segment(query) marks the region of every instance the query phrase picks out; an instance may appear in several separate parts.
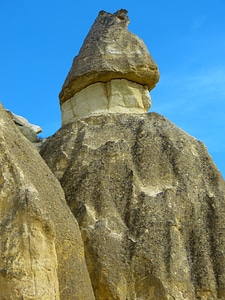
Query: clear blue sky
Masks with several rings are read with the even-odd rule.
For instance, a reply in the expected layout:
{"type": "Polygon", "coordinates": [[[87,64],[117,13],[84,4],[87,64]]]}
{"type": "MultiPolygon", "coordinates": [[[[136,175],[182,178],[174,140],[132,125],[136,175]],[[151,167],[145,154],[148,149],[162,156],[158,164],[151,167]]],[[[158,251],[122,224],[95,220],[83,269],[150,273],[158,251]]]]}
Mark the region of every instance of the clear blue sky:
{"type": "Polygon", "coordinates": [[[180,1],[176,0],[138,1],[129,0],[111,1],[88,0],[84,1],[66,0],[37,0],[0,0],[0,32],[1,36],[0,59],[0,102],[15,113],[24,116],[32,123],[39,125],[43,128],[42,136],[46,137],[53,134],[60,126],[61,120],[58,96],[73,59],[78,52],[84,39],[100,10],[114,12],[121,8],[126,8],[131,22],[128,29],[142,38],[159,67],[161,75],[160,81],[156,87],[151,93],[153,103],[151,111],[155,111],[163,115],[182,129],[205,143],[217,166],[225,178],[225,26],[225,0],[198,0],[180,1]]]}

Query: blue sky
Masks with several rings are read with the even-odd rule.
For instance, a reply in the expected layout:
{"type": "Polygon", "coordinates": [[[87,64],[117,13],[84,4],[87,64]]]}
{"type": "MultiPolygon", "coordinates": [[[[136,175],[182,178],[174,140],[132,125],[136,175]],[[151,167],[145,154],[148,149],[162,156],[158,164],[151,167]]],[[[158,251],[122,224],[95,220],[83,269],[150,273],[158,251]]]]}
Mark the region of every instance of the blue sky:
{"type": "Polygon", "coordinates": [[[90,0],[84,1],[66,0],[62,1],[54,0],[40,1],[32,0],[0,0],[0,33],[1,37],[0,58],[0,101],[5,107],[26,118],[32,123],[39,125],[43,128],[42,136],[46,137],[53,134],[60,126],[61,120],[58,96],[74,57],[78,53],[83,41],[100,10],[114,12],[121,8],[126,8],[130,19],[129,30],[136,34],[143,39],[160,70],[161,75],[159,83],[151,93],[153,105],[150,111],[154,111],[163,115],[185,131],[205,143],[217,166],[225,179],[225,26],[225,0],[198,0],[180,1],[176,0],[140,1],[127,0],[117,1],[97,1],[90,0]]]}

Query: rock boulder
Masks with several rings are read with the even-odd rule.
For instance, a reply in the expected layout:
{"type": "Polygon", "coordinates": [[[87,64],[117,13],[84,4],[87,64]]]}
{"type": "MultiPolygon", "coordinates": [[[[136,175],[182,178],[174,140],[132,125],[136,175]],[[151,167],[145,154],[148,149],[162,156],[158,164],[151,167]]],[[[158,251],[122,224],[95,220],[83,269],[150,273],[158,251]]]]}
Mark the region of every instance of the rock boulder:
{"type": "Polygon", "coordinates": [[[150,90],[155,86],[159,79],[159,73],[158,68],[149,53],[147,48],[142,40],[127,29],[129,21],[126,10],[122,9],[113,14],[101,11],[98,16],[86,38],[80,50],[79,54],[75,57],[71,68],[60,93],[60,103],[61,105],[83,89],[92,84],[100,82],[108,82],[114,79],[125,79],[146,86],[150,90]]]}

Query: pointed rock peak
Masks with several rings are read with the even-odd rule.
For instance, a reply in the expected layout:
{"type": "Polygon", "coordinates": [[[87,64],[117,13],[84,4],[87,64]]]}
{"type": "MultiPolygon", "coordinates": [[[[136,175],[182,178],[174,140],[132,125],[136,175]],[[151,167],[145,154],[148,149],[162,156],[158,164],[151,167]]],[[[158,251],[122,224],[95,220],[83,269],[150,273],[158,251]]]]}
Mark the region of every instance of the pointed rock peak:
{"type": "Polygon", "coordinates": [[[128,11],[125,9],[121,9],[119,10],[113,14],[107,12],[103,10],[99,12],[98,19],[96,20],[101,20],[102,25],[104,22],[107,26],[111,26],[116,24],[118,27],[118,23],[120,27],[127,27],[130,21],[127,15],[128,11]]]}
{"type": "MultiPolygon", "coordinates": [[[[67,116],[63,118],[63,123],[67,123],[72,117],[77,117],[76,111],[83,111],[82,115],[90,114],[84,109],[84,104],[80,105],[83,101],[79,95],[79,100],[73,98],[84,90],[86,95],[91,93],[86,93],[86,89],[95,84],[101,84],[101,90],[105,90],[105,96],[108,100],[102,101],[108,105],[100,108],[101,111],[108,110],[112,111],[108,104],[113,102],[109,98],[114,93],[124,95],[123,90],[138,90],[138,94],[143,95],[146,99],[146,92],[150,91],[155,86],[159,79],[159,73],[158,69],[142,39],[130,32],[127,28],[129,21],[127,14],[127,10],[122,9],[112,14],[104,11],[100,11],[98,16],[90,30],[79,52],[78,56],[74,58],[72,66],[62,88],[59,96],[62,112],[67,111],[67,116]],[[72,105],[73,111],[69,117],[68,109],[72,105]],[[119,83],[111,83],[115,80],[124,80],[119,83]],[[116,92],[113,85],[120,86],[116,92]],[[74,107],[79,102],[79,109],[74,107]],[[73,102],[65,104],[69,99],[73,102]],[[66,108],[62,105],[66,104],[66,108]],[[108,86],[102,86],[108,84],[108,86]]],[[[145,112],[149,109],[151,102],[149,97],[148,104],[141,104],[141,111],[138,103],[143,102],[140,98],[131,103],[126,99],[125,104],[122,98],[120,107],[138,107],[139,112],[145,112]]],[[[90,102],[86,105],[90,108],[90,102]]],[[[96,95],[96,88],[94,88],[95,93],[96,95]]],[[[99,104],[97,109],[99,112],[99,104]]]]}

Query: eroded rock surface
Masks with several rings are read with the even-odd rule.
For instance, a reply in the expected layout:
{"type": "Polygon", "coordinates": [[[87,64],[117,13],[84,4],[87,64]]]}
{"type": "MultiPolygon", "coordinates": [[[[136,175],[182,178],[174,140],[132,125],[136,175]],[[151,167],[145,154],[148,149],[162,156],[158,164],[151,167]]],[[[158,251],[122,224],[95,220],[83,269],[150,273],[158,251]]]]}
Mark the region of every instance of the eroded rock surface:
{"type": "Polygon", "coordinates": [[[28,120],[21,116],[17,115],[9,110],[6,110],[6,111],[10,116],[21,132],[27,139],[34,143],[38,142],[37,141],[37,134],[41,133],[42,131],[41,127],[30,123],[29,124],[28,120]]]}
{"type": "Polygon", "coordinates": [[[0,105],[0,234],[0,299],[26,299],[40,299],[44,300],[63,299],[89,300],[94,298],[89,276],[84,257],[83,244],[77,222],[66,203],[63,191],[58,181],[32,145],[20,132],[12,120],[0,105]]]}
{"type": "Polygon", "coordinates": [[[159,73],[158,68],[149,53],[143,41],[127,29],[129,21],[126,10],[122,9],[113,14],[101,11],[98,16],[86,38],[80,50],[79,54],[75,57],[71,68],[60,93],[60,103],[61,105],[83,89],[92,84],[100,82],[108,82],[114,79],[126,79],[148,87],[149,91],[155,86],[159,79],[159,73]]]}
{"type": "Polygon", "coordinates": [[[178,300],[212,300],[225,299],[225,225],[225,183],[203,144],[187,134],[158,114],[152,113],[136,115],[115,114],[87,117],[66,125],[44,143],[41,154],[60,181],[65,193],[67,202],[79,223],[85,246],[85,255],[96,299],[107,300],[113,299],[178,300]]]}
{"type": "Polygon", "coordinates": [[[61,105],[62,119],[62,125],[64,125],[77,119],[77,118],[108,113],[143,113],[147,112],[151,104],[151,100],[149,92],[147,87],[124,79],[115,79],[105,83],[98,83],[92,84],[82,90],[74,95],[73,97],[66,101],[61,105]]]}

